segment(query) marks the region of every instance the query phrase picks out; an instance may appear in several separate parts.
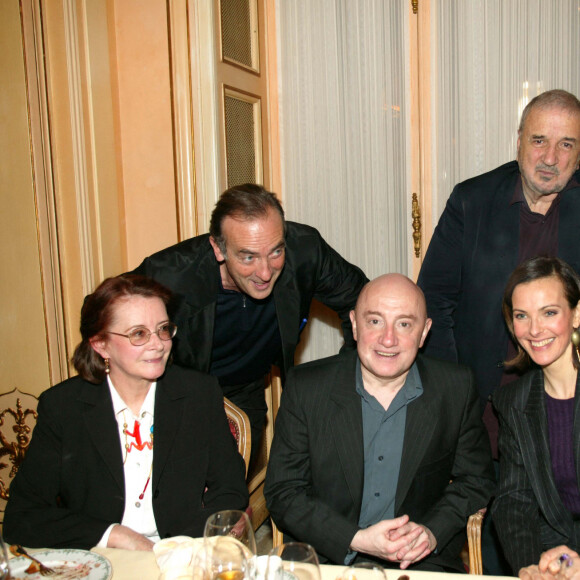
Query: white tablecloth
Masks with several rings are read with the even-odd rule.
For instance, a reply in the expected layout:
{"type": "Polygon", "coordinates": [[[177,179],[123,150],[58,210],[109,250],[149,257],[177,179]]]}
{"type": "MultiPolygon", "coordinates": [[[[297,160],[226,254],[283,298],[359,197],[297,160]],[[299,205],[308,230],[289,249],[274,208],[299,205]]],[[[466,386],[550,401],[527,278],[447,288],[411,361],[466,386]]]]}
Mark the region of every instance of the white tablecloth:
{"type": "MultiPolygon", "coordinates": [[[[114,573],[113,580],[158,580],[159,570],[152,552],[134,552],[125,550],[106,548],[93,548],[94,551],[108,558],[112,564],[114,573]]],[[[404,575],[411,580],[449,580],[474,579],[479,578],[483,580],[493,580],[507,577],[496,577],[490,576],[480,577],[476,576],[414,571],[387,570],[387,580],[397,580],[404,575]]],[[[321,565],[321,580],[335,580],[345,566],[339,566],[321,565]]]]}

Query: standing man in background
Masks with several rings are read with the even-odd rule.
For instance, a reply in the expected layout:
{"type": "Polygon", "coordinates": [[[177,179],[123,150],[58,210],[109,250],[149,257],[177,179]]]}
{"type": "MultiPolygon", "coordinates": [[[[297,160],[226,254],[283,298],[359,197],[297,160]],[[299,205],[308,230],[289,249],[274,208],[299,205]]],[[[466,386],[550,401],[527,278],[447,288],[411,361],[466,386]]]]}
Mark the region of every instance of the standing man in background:
{"type": "Polygon", "coordinates": [[[424,291],[428,313],[434,322],[424,352],[438,358],[469,364],[475,373],[485,422],[489,432],[494,453],[497,458],[497,424],[489,399],[495,388],[515,377],[503,373],[503,362],[515,353],[502,317],[501,306],[504,287],[513,269],[524,260],[539,255],[550,255],[562,258],[580,272],[580,245],[578,238],[580,217],[580,100],[564,90],[551,90],[535,97],[523,111],[518,132],[517,160],[459,184],[454,188],[431,241],[419,275],[418,284],[424,291]]]}
{"type": "Polygon", "coordinates": [[[247,184],[228,189],[222,194],[212,213],[209,233],[194,237],[150,256],[134,272],[152,277],[174,291],[174,302],[171,315],[178,328],[172,351],[177,363],[209,373],[217,377],[225,395],[248,414],[252,428],[252,456],[259,446],[265,415],[264,378],[273,364],[278,364],[284,373],[294,364],[294,355],[314,297],[337,312],[341,319],[346,348],[355,348],[349,313],[367,279],[361,270],[345,260],[329,246],[314,228],[285,220],[282,207],[274,194],[257,185],[247,184]]]}

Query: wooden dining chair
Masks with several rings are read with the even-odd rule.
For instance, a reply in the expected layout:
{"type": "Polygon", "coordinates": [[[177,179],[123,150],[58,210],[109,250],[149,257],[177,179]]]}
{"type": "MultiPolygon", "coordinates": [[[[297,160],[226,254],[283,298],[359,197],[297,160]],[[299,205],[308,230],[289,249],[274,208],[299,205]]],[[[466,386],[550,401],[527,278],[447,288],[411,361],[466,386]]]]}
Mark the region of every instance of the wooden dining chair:
{"type": "Polygon", "coordinates": [[[36,424],[37,416],[36,410],[38,401],[35,396],[22,392],[15,388],[12,391],[0,394],[0,524],[3,520],[5,506],[9,496],[10,485],[22,462],[28,449],[32,432],[36,424]]]}
{"type": "Polygon", "coordinates": [[[263,492],[267,467],[274,431],[274,422],[278,409],[282,390],[280,370],[274,365],[265,380],[265,396],[267,407],[267,412],[260,449],[250,468],[247,479],[250,496],[250,506],[252,510],[252,523],[255,531],[269,516],[263,492]]]}
{"type": "Polygon", "coordinates": [[[245,464],[245,471],[247,477],[251,451],[251,428],[249,419],[246,413],[224,396],[224,407],[228,421],[229,426],[233,436],[237,444],[239,453],[243,457],[245,464]]]}
{"type": "Polygon", "coordinates": [[[483,575],[482,562],[482,557],[481,534],[483,520],[487,509],[485,507],[469,517],[467,525],[467,537],[469,561],[469,573],[473,575],[483,575]]]}
{"type": "MultiPolygon", "coordinates": [[[[280,405],[282,390],[282,385],[280,371],[277,367],[273,367],[270,377],[271,392],[270,393],[269,403],[271,407],[272,423],[272,437],[274,430],[274,425],[280,405]]],[[[283,544],[283,533],[278,528],[271,516],[270,519],[272,530],[272,537],[273,547],[277,547],[283,544]]]]}

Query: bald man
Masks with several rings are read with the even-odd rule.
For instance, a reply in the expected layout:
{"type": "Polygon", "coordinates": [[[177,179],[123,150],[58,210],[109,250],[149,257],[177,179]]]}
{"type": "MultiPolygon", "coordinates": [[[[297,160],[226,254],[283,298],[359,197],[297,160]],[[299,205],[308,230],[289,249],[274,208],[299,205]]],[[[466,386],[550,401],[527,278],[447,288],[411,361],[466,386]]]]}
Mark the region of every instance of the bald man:
{"type": "Polygon", "coordinates": [[[439,571],[463,571],[459,555],[464,542],[467,517],[487,504],[495,485],[488,439],[481,420],[472,372],[466,367],[417,355],[430,329],[423,292],[404,275],[387,274],[365,285],[350,316],[358,350],[299,366],[290,371],[278,414],[265,487],[268,508],[281,531],[294,539],[312,544],[323,561],[340,564],[369,560],[378,561],[382,566],[439,571]]]}

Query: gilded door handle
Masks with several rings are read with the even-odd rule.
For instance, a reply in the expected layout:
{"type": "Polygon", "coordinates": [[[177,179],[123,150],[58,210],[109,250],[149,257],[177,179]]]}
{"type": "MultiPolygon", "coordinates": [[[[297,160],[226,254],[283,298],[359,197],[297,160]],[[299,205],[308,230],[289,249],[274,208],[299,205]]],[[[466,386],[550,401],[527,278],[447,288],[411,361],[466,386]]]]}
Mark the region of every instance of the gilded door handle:
{"type": "Polygon", "coordinates": [[[418,201],[418,197],[416,193],[412,193],[412,223],[413,231],[412,238],[413,236],[414,249],[416,258],[420,258],[421,246],[421,216],[420,207],[418,201]]]}

